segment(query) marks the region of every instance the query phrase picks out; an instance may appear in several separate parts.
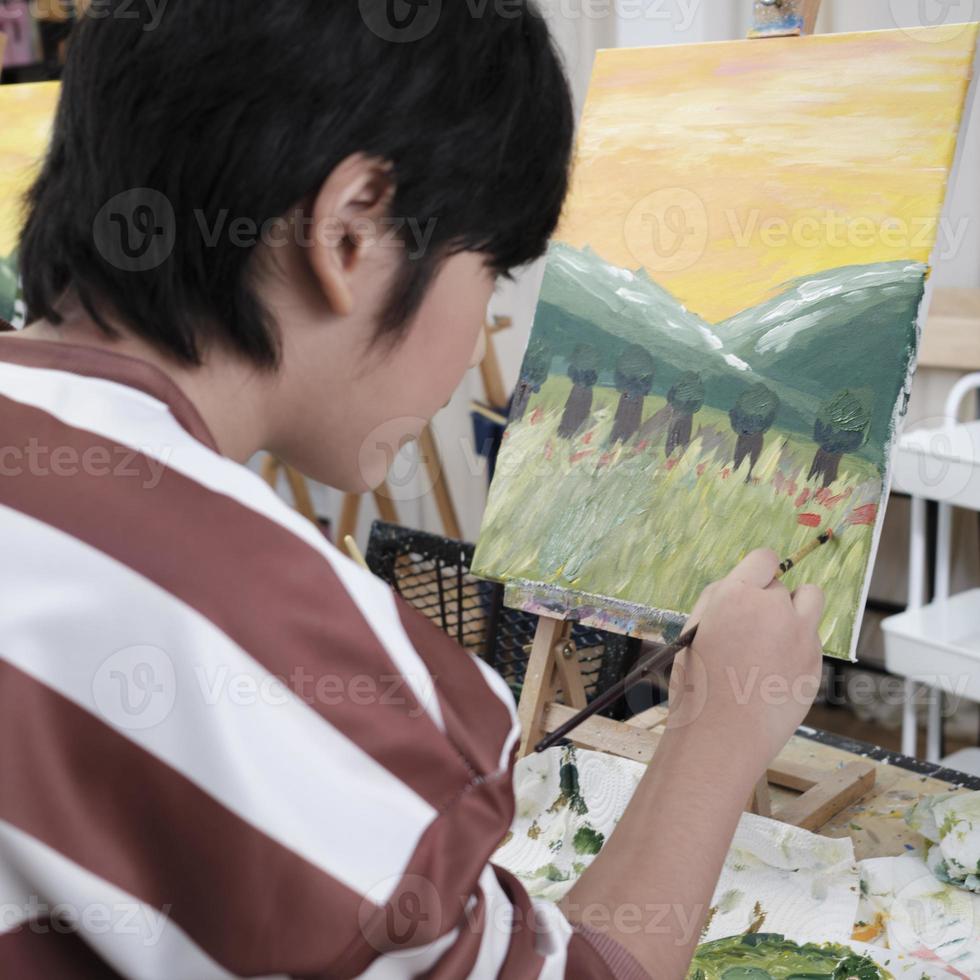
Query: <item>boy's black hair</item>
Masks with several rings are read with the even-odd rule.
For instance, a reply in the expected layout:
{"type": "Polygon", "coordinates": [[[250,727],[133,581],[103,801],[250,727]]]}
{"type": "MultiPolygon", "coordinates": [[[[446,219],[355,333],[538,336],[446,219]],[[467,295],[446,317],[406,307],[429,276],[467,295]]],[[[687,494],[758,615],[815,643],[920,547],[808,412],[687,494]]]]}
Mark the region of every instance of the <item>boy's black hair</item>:
{"type": "Polygon", "coordinates": [[[396,188],[390,215],[435,229],[422,256],[406,253],[379,329],[394,340],[417,309],[442,259],[461,250],[484,253],[491,267],[502,274],[541,255],[558,220],[567,187],[574,119],[567,82],[545,23],[531,0],[427,0],[169,0],[107,0],[84,18],[73,39],[50,151],[29,197],[19,255],[29,315],[59,323],[66,298],[74,295],[105,330],[112,318],[184,363],[200,364],[202,345],[218,339],[262,367],[276,366],[280,346],[273,316],[253,291],[253,245],[224,233],[209,241],[206,232],[245,218],[256,228],[310,200],[334,167],[357,151],[391,161],[396,188]],[[158,250],[138,247],[141,236],[158,250]]]}

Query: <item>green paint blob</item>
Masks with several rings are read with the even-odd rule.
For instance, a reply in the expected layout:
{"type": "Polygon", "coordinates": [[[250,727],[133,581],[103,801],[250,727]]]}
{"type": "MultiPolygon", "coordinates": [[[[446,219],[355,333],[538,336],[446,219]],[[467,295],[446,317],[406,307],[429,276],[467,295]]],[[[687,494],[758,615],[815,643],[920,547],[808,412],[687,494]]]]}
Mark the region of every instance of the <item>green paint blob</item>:
{"type": "Polygon", "coordinates": [[[867,391],[853,392],[849,390],[841,390],[822,406],[815,423],[814,434],[815,441],[828,453],[837,454],[856,451],[863,445],[867,437],[871,419],[872,395],[867,391]]]}
{"type": "Polygon", "coordinates": [[[686,372],[680,378],[670,389],[667,396],[668,401],[677,412],[683,415],[693,415],[698,412],[704,403],[705,395],[705,388],[700,376],[695,372],[686,372]]]}
{"type": "Polygon", "coordinates": [[[777,934],[752,934],[727,938],[703,944],[697,948],[687,980],[892,980],[891,974],[879,967],[871,960],[842,945],[834,944],[796,944],[777,934]]]}
{"type": "Polygon", "coordinates": [[[605,842],[605,837],[601,832],[589,827],[582,827],[576,833],[573,839],[573,846],[577,854],[587,854],[594,855],[598,854],[605,842]]]}
{"type": "Polygon", "coordinates": [[[534,872],[532,877],[537,878],[543,878],[551,882],[564,882],[569,880],[570,876],[567,872],[564,872],[552,863],[550,863],[539,868],[534,872]]]}
{"type": "Polygon", "coordinates": [[[752,435],[767,431],[772,425],[780,408],[780,398],[764,384],[755,384],[740,395],[730,413],[731,424],[735,432],[741,435],[752,435]]]}

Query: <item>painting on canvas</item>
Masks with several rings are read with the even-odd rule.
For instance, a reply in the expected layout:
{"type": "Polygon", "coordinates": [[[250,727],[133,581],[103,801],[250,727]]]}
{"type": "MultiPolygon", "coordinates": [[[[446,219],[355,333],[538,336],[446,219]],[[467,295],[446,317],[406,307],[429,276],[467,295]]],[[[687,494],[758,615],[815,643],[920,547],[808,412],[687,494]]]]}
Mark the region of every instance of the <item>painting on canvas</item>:
{"type": "Polygon", "coordinates": [[[56,81],[32,84],[7,85],[0,87],[0,118],[3,122],[0,132],[0,318],[19,325],[24,312],[18,298],[18,282],[16,249],[23,218],[23,196],[28,189],[43,159],[49,140],[60,88],[56,81]]]}
{"type": "Polygon", "coordinates": [[[636,635],[658,637],[677,629],[705,585],[727,573],[748,550],[764,546],[789,556],[824,528],[845,528],[843,535],[789,576],[823,585],[829,597],[822,633],[827,654],[852,658],[888,485],[890,448],[906,407],[926,287],[976,52],[978,25],[600,51],[583,117],[573,187],[547,269],[475,560],[476,573],[507,583],[510,604],[636,635]]]}

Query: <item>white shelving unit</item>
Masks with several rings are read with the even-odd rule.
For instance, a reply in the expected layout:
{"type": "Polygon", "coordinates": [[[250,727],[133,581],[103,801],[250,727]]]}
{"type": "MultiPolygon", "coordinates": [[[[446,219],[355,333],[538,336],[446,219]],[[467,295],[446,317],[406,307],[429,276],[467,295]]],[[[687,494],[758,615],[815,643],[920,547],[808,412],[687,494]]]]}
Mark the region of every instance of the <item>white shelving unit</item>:
{"type": "Polygon", "coordinates": [[[903,720],[902,752],[911,756],[917,755],[917,689],[923,684],[927,691],[928,716],[926,760],[940,762],[942,691],[980,702],[980,589],[950,596],[953,542],[952,537],[952,513],[954,506],[980,511],[980,421],[963,424],[957,422],[963,401],[980,387],[980,373],[965,376],[954,386],[946,402],[943,427],[913,431],[901,438],[893,460],[894,489],[912,496],[908,610],[883,621],[886,667],[892,673],[906,678],[903,720]],[[939,502],[934,600],[926,605],[926,501],[939,502]]]}

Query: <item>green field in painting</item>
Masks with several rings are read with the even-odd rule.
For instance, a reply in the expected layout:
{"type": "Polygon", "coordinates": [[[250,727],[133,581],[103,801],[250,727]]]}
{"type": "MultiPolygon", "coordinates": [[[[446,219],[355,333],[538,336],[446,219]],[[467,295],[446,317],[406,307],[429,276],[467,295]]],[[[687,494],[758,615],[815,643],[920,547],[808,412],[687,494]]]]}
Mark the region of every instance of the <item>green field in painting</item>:
{"type": "MultiPolygon", "coordinates": [[[[752,548],[771,547],[784,556],[792,553],[818,533],[800,518],[833,527],[858,507],[873,508],[881,496],[879,469],[858,455],[844,456],[838,479],[826,490],[804,480],[817,446],[805,437],[774,427],[766,434],[765,447],[750,483],[746,484],[748,461],[736,472],[731,469],[735,439],[726,413],[705,407],[695,417],[694,438],[685,452],[664,458],[665,426],[611,450],[606,446],[620,395],[615,389],[596,386],[591,418],[573,439],[561,439],[556,432],[572,384],[565,378],[552,376],[531,400],[523,420],[509,427],[495,478],[507,491],[491,495],[477,556],[478,572],[507,581],[522,579],[605,596],[618,597],[653,608],[689,611],[704,586],[723,576],[752,548]]],[[[785,579],[790,586],[805,580],[826,587],[829,600],[821,634],[828,654],[848,657],[855,618],[855,596],[861,592],[872,543],[871,526],[852,527],[840,541],[819,551],[785,579]]],[[[664,397],[650,396],[645,401],[643,419],[649,423],[666,404],[664,397]]]]}
{"type": "Polygon", "coordinates": [[[828,654],[849,657],[870,558],[895,419],[904,410],[910,360],[917,347],[917,318],[927,267],[902,261],[833,268],[785,284],[776,294],[720,323],[708,323],[645,272],[612,266],[591,249],[555,243],[551,247],[535,321],[475,557],[474,570],[486,578],[527,584],[528,594],[549,608],[596,607],[603,614],[656,622],[659,612],[688,613],[705,585],[723,576],[751,549],[765,546],[789,556],[825,527],[838,527],[849,515],[860,515],[841,540],[810,557],[788,582],[810,581],[825,587],[829,601],[822,633],[828,654]],[[748,451],[756,455],[750,478],[748,451]]]}

